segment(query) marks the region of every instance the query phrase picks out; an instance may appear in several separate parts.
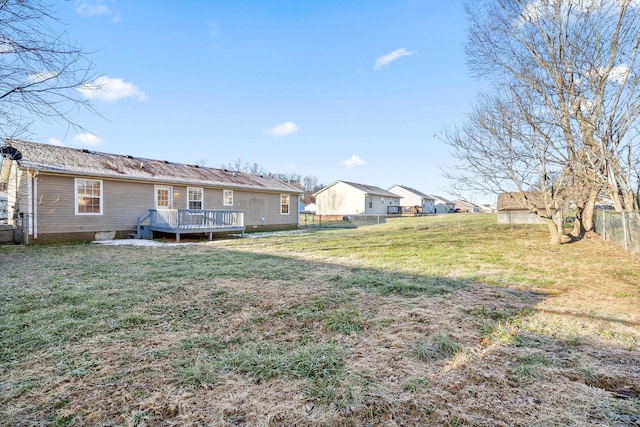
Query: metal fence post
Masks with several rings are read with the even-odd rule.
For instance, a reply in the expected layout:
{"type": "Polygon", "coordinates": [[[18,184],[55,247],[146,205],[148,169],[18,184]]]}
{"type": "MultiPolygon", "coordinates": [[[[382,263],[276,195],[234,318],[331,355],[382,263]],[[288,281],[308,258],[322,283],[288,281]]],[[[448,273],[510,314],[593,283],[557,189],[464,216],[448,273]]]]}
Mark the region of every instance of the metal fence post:
{"type": "Polygon", "coordinates": [[[623,231],[624,245],[624,249],[627,250],[628,250],[628,228],[627,226],[625,212],[622,212],[622,221],[623,231]]]}

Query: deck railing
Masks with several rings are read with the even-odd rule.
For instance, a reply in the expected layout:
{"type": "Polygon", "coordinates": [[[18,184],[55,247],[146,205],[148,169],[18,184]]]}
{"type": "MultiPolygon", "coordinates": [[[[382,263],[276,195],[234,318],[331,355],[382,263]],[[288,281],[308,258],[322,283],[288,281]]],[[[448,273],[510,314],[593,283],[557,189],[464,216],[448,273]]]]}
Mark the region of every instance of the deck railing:
{"type": "Polygon", "coordinates": [[[244,211],[234,210],[210,210],[188,209],[154,209],[150,211],[150,223],[152,227],[167,227],[172,229],[185,230],[193,230],[223,228],[230,228],[244,227],[244,211]]]}
{"type": "MultiPolygon", "coordinates": [[[[148,211],[149,229],[153,231],[176,233],[176,239],[179,240],[180,234],[195,233],[211,233],[215,232],[238,231],[244,231],[244,211],[238,210],[179,209],[151,209],[148,211]]],[[[140,230],[142,223],[139,219],[138,224],[138,235],[140,235],[140,230]]],[[[143,221],[147,219],[147,215],[142,215],[143,221]]]]}

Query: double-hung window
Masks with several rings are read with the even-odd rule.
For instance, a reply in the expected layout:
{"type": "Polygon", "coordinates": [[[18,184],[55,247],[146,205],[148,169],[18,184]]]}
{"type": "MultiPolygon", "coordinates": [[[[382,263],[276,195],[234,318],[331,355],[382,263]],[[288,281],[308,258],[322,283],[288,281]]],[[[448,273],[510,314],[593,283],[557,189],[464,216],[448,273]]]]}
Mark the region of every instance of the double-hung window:
{"type": "Polygon", "coordinates": [[[233,206],[233,190],[224,190],[223,193],[223,202],[224,206],[233,206]]]}
{"type": "Polygon", "coordinates": [[[103,184],[102,180],[75,178],[75,215],[102,215],[103,211],[103,184]]]}
{"type": "Polygon", "coordinates": [[[188,209],[199,209],[197,210],[203,209],[203,188],[197,188],[189,187],[187,192],[188,194],[188,209]]]}
{"type": "Polygon", "coordinates": [[[290,214],[290,195],[286,194],[281,194],[281,204],[280,202],[281,208],[281,214],[286,215],[290,214]]]}

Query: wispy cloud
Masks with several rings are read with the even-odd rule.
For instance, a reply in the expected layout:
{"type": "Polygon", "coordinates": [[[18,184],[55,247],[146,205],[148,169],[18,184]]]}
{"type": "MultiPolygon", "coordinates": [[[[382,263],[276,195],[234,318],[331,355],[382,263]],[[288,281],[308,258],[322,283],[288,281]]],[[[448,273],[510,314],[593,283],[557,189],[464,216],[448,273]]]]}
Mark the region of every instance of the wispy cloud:
{"type": "Polygon", "coordinates": [[[296,133],[298,130],[298,126],[290,121],[288,121],[281,124],[278,124],[268,131],[269,134],[276,137],[285,136],[296,133]]]}
{"type": "Polygon", "coordinates": [[[73,137],[72,141],[74,144],[88,146],[95,146],[100,144],[103,140],[103,139],[93,134],[87,133],[82,133],[73,137]]]}
{"type": "Polygon", "coordinates": [[[58,146],[63,146],[63,142],[59,139],[58,138],[50,137],[47,141],[48,144],[58,146]]]}
{"type": "Polygon", "coordinates": [[[89,1],[85,0],[77,0],[76,3],[76,12],[83,17],[88,18],[99,16],[106,16],[111,17],[114,23],[120,21],[120,16],[119,12],[113,10],[102,0],[89,1]]]}
{"type": "Polygon", "coordinates": [[[120,78],[113,78],[106,76],[100,76],[91,83],[83,86],[77,90],[87,99],[94,99],[106,102],[115,102],[123,98],[133,97],[140,101],[144,101],[148,99],[145,93],[132,83],[126,82],[120,78]]]}
{"type": "Polygon", "coordinates": [[[350,168],[363,165],[366,163],[363,159],[356,155],[353,155],[350,159],[343,161],[342,164],[347,167],[350,168]]]}
{"type": "Polygon", "coordinates": [[[40,83],[54,78],[58,75],[57,74],[49,71],[50,72],[43,72],[32,74],[27,77],[27,80],[31,83],[40,83]]]}
{"type": "Polygon", "coordinates": [[[609,75],[609,79],[614,81],[620,84],[624,84],[628,77],[631,72],[631,68],[626,65],[617,65],[612,68],[609,75]]]}
{"type": "Polygon", "coordinates": [[[410,56],[416,53],[403,48],[401,48],[396,50],[377,59],[375,63],[373,69],[378,70],[396,60],[404,56],[410,56]]]}

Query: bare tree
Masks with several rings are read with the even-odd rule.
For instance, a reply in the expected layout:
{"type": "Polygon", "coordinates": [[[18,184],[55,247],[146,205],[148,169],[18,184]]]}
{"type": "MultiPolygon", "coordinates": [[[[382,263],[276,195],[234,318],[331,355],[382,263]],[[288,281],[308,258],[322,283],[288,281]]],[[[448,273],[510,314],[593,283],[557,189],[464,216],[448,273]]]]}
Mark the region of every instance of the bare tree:
{"type": "Polygon", "coordinates": [[[317,177],[311,176],[304,176],[294,173],[279,173],[267,172],[263,167],[256,163],[250,163],[239,158],[233,162],[221,165],[220,168],[269,177],[277,179],[295,186],[303,191],[302,200],[305,204],[313,202],[313,194],[323,188],[323,185],[318,183],[317,177]]]}
{"type": "Polygon", "coordinates": [[[255,162],[252,164],[239,158],[232,162],[219,166],[223,169],[231,170],[240,172],[249,173],[255,175],[262,175],[266,176],[268,174],[264,168],[255,162]]]}
{"type": "MultiPolygon", "coordinates": [[[[478,76],[491,78],[497,91],[509,102],[517,128],[528,130],[530,137],[521,131],[522,154],[530,164],[552,166],[554,175],[540,169],[541,178],[552,176],[561,177],[563,185],[573,187],[572,197],[578,213],[577,234],[593,228],[592,217],[596,199],[603,190],[612,200],[618,210],[638,208],[634,191],[638,186],[638,146],[634,139],[633,127],[640,115],[639,65],[637,55],[640,44],[640,3],[630,0],[473,0],[467,4],[467,11],[471,22],[467,52],[472,71],[478,76]]],[[[474,162],[496,163],[496,156],[511,156],[511,152],[482,151],[471,146],[461,147],[472,151],[474,162]]],[[[509,176],[512,186],[524,193],[528,190],[522,179],[530,169],[525,168],[509,176]]],[[[478,173],[475,177],[466,176],[466,184],[486,181],[487,174],[478,173]]],[[[450,138],[444,138],[456,150],[461,138],[450,138]]],[[[508,117],[493,124],[504,126],[508,117]]],[[[470,118],[470,125],[474,126],[474,119],[470,118]]],[[[519,169],[528,162],[520,162],[519,169]]]]}
{"type": "Polygon", "coordinates": [[[85,107],[93,111],[88,101],[81,96],[79,89],[92,84],[90,75],[93,65],[84,52],[70,42],[66,34],[58,29],[60,24],[52,14],[50,5],[41,0],[0,0],[0,137],[15,137],[28,131],[36,118],[48,121],[61,121],[72,127],[82,128],[71,117],[70,113],[76,108],[85,107]]]}
{"type": "Polygon", "coordinates": [[[502,98],[486,96],[478,102],[465,125],[447,131],[445,139],[453,148],[453,156],[465,164],[465,168],[458,168],[454,173],[445,175],[456,180],[454,185],[466,190],[470,189],[482,192],[508,192],[517,194],[521,205],[544,220],[549,229],[552,243],[560,243],[562,239],[562,212],[566,205],[567,182],[563,159],[556,157],[553,148],[553,130],[547,125],[533,126],[528,119],[530,117],[529,104],[519,101],[515,93],[511,93],[511,98],[502,98]]]}

